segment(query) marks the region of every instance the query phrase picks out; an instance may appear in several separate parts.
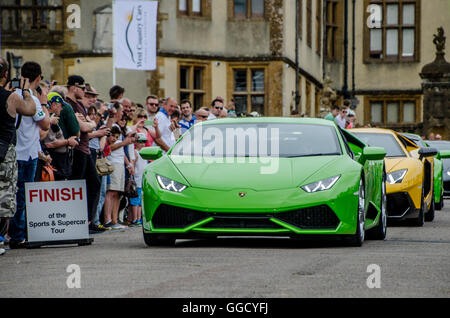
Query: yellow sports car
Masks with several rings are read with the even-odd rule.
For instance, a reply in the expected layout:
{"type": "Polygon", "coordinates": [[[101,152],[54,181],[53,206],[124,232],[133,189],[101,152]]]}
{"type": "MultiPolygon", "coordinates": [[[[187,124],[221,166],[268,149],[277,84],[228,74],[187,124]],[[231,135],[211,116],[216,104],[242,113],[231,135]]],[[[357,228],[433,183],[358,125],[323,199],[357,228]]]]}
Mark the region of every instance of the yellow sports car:
{"type": "Polygon", "coordinates": [[[360,129],[352,129],[350,132],[369,145],[385,148],[387,154],[385,158],[386,170],[387,216],[391,219],[411,219],[412,223],[417,226],[422,226],[425,220],[432,221],[433,217],[429,212],[433,203],[433,175],[434,164],[431,158],[437,154],[437,150],[433,148],[420,148],[409,139],[391,130],[375,128],[362,128],[360,129]],[[410,153],[418,151],[419,159],[410,153]]]}

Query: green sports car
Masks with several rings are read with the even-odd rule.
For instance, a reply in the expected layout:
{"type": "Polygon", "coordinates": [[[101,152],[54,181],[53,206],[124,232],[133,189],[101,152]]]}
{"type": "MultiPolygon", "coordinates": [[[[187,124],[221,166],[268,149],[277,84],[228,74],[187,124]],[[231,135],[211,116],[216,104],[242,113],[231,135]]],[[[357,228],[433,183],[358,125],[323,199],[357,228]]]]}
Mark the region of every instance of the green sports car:
{"type": "Polygon", "coordinates": [[[337,127],[333,122],[321,119],[279,118],[250,118],[234,119],[230,118],[202,122],[195,125],[182,136],[165,156],[159,147],[143,148],[140,153],[145,160],[155,160],[148,165],[143,175],[143,232],[145,243],[150,246],[161,245],[173,245],[176,239],[186,239],[241,235],[256,236],[283,236],[297,238],[307,235],[339,236],[352,246],[361,246],[366,236],[382,240],[386,237],[386,202],[384,157],[386,153],[383,148],[369,147],[350,133],[337,127]]]}
{"type": "MultiPolygon", "coordinates": [[[[433,188],[434,194],[434,207],[431,207],[434,216],[434,209],[439,210],[443,209],[444,203],[444,195],[443,172],[443,159],[442,161],[439,152],[434,158],[434,190],[433,188]]],[[[428,142],[423,140],[419,135],[415,134],[407,133],[403,133],[403,135],[411,140],[415,143],[420,147],[423,148],[427,147],[431,147],[428,142]]]]}

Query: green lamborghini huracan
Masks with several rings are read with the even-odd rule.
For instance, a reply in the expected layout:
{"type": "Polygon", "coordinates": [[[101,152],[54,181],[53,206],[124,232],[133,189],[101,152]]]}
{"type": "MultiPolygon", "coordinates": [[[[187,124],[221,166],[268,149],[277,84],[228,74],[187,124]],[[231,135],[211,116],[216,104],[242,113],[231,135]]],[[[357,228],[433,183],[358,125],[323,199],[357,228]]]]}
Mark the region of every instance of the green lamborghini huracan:
{"type": "Polygon", "coordinates": [[[174,245],[176,239],[186,239],[244,235],[252,236],[283,236],[297,238],[311,235],[338,236],[353,246],[361,246],[366,236],[383,241],[386,235],[386,202],[384,158],[386,153],[383,148],[369,147],[350,133],[337,127],[334,122],[320,119],[286,118],[230,118],[202,122],[195,125],[182,136],[165,156],[159,147],[143,148],[140,153],[145,160],[155,160],[148,165],[143,176],[143,234],[147,246],[174,245]]]}

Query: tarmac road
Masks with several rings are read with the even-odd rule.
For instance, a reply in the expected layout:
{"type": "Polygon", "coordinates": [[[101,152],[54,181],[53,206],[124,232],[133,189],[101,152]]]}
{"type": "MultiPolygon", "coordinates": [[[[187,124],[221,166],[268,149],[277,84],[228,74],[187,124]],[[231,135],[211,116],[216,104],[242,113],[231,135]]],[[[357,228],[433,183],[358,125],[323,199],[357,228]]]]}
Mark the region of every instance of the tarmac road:
{"type": "Polygon", "coordinates": [[[70,246],[48,247],[30,250],[8,250],[6,254],[0,257],[0,288],[2,297],[167,297],[270,298],[313,297],[445,297],[450,297],[450,200],[446,200],[446,207],[441,211],[436,211],[435,221],[420,228],[402,225],[388,227],[387,241],[366,241],[362,248],[346,247],[336,241],[297,241],[281,238],[220,238],[216,240],[179,240],[174,248],[147,248],[143,241],[141,227],[95,235],[93,245],[84,247],[70,246]],[[80,288],[68,288],[67,281],[74,273],[65,271],[70,264],[78,264],[80,271],[80,288]]]}

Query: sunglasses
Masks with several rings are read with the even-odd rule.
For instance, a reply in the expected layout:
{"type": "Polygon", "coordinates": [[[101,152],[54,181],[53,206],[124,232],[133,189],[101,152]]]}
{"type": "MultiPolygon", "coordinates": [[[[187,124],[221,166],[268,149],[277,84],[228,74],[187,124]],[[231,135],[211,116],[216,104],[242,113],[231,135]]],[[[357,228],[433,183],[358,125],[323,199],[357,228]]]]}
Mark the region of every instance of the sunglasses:
{"type": "Polygon", "coordinates": [[[77,85],[76,87],[80,88],[80,89],[84,90],[87,88],[85,86],[81,86],[77,85]]]}
{"type": "Polygon", "coordinates": [[[140,115],[138,116],[136,117],[138,118],[149,118],[145,115],[140,115]]]}
{"type": "Polygon", "coordinates": [[[223,107],[217,106],[215,106],[215,109],[218,109],[223,110],[223,107]]]}
{"type": "Polygon", "coordinates": [[[147,105],[153,106],[157,106],[160,104],[158,103],[147,103],[147,105]]]}
{"type": "Polygon", "coordinates": [[[198,117],[203,118],[207,118],[210,116],[206,115],[198,115],[198,117]]]}

